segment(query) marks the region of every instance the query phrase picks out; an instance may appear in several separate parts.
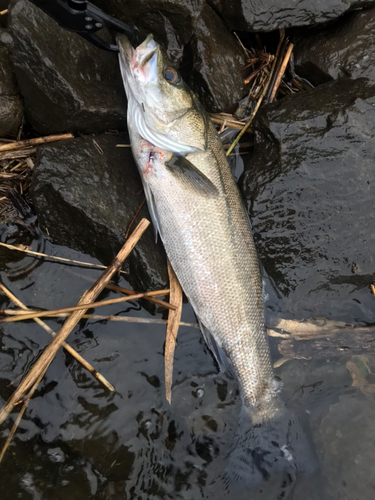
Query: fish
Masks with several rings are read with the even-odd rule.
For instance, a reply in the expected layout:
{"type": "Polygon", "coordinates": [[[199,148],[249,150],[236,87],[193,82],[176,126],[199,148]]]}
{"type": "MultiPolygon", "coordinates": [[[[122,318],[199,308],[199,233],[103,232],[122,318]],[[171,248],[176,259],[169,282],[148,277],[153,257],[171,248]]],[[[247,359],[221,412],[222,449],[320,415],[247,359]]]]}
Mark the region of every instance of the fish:
{"type": "Polygon", "coordinates": [[[140,173],[149,210],[156,233],[161,239],[172,267],[196,315],[204,338],[215,358],[221,371],[230,371],[238,380],[242,405],[234,447],[229,459],[229,464],[219,479],[228,495],[240,487],[249,491],[275,471],[284,478],[303,469],[302,463],[307,460],[297,460],[296,455],[303,455],[300,449],[305,447],[302,430],[295,416],[287,410],[280,396],[280,380],[274,374],[264,319],[263,289],[259,263],[248,216],[233,176],[219,136],[203,106],[150,34],[137,48],[133,48],[125,36],[117,37],[120,69],[128,102],[127,120],[132,151],[140,173]]]}

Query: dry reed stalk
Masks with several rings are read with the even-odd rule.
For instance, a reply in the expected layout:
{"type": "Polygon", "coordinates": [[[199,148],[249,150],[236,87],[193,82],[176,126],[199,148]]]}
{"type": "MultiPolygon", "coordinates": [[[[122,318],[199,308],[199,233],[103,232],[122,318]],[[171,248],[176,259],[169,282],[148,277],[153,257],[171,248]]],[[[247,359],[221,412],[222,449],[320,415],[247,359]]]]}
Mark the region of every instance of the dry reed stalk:
{"type": "Polygon", "coordinates": [[[233,118],[234,117],[230,118],[225,116],[220,116],[220,114],[211,114],[210,117],[211,121],[215,124],[220,125],[224,125],[229,128],[238,129],[236,130],[241,130],[245,124],[244,122],[238,121],[233,118]]]}
{"type": "MultiPolygon", "coordinates": [[[[68,344],[64,341],[62,345],[67,352],[68,352],[85,368],[111,392],[115,390],[112,384],[111,384],[90,364],[78,353],[68,344]]],[[[21,311],[17,311],[18,314],[24,314],[27,312],[32,312],[11,292],[2,284],[0,284],[0,290],[12,301],[22,309],[21,311]]],[[[40,325],[43,329],[53,337],[57,335],[48,325],[38,318],[34,318],[34,321],[40,325]]]]}
{"type": "Polygon", "coordinates": [[[271,103],[275,97],[281,82],[281,80],[284,74],[292,52],[294,46],[291,42],[288,47],[284,57],[278,73],[276,78],[275,83],[270,96],[269,101],[271,103]]]}
{"type": "Polygon", "coordinates": [[[174,303],[178,308],[174,311],[169,310],[168,319],[166,332],[165,349],[164,355],[165,359],[165,384],[166,398],[169,403],[171,403],[171,392],[173,377],[173,368],[174,354],[178,330],[180,323],[182,308],[182,289],[168,259],[167,261],[169,278],[170,284],[170,301],[174,303]]]}
{"type": "Polygon", "coordinates": [[[18,141],[6,144],[0,145],[0,152],[7,151],[16,150],[31,146],[53,142],[74,138],[73,134],[67,133],[69,134],[63,134],[53,135],[42,137],[40,137],[18,141]]]}
{"type": "Polygon", "coordinates": [[[143,200],[140,204],[134,215],[131,220],[128,226],[127,230],[125,234],[125,240],[127,239],[130,232],[132,226],[135,220],[139,213],[146,201],[146,198],[143,198],[143,200]]]}
{"type": "Polygon", "coordinates": [[[36,148],[34,147],[28,147],[30,148],[26,148],[18,150],[11,151],[7,151],[0,153],[0,161],[3,160],[9,160],[27,157],[31,155],[36,153],[36,148]]]}
{"type": "MultiPolygon", "coordinates": [[[[147,297],[142,297],[146,300],[166,308],[168,309],[175,310],[176,308],[174,305],[156,298],[149,296],[145,296],[147,297]]],[[[140,293],[135,291],[121,287],[116,285],[109,284],[105,287],[107,288],[114,291],[118,291],[125,294],[130,295],[140,293]]]]}
{"type": "Polygon", "coordinates": [[[9,435],[6,441],[0,454],[0,465],[8,448],[12,440],[21,420],[24,413],[27,407],[29,402],[38,386],[47,371],[48,367],[46,367],[41,373],[27,395],[23,400],[23,404],[18,416],[12,427],[9,435]]]}
{"type": "MultiPolygon", "coordinates": [[[[1,425],[14,408],[35,383],[38,379],[46,370],[54,358],[59,348],[85,313],[85,310],[73,312],[65,322],[57,334],[38,359],[21,382],[18,387],[0,411],[0,423],[1,425]]],[[[147,219],[142,219],[131,236],[124,245],[111,264],[102,274],[90,289],[85,292],[79,301],[79,305],[92,302],[102,291],[111,278],[121,267],[124,261],[136,244],[150,223],[147,219]]]]}
{"type": "Polygon", "coordinates": [[[18,246],[7,244],[0,242],[0,246],[4,247],[11,250],[15,250],[32,256],[47,258],[59,261],[64,263],[81,265],[93,268],[103,269],[107,269],[107,267],[103,265],[90,263],[87,262],[74,260],[55,256],[33,251],[27,248],[22,248],[18,246]]]}
{"type": "MultiPolygon", "coordinates": [[[[108,316],[91,314],[86,314],[82,316],[82,319],[91,319],[103,321],[127,322],[129,323],[152,324],[166,325],[168,322],[167,320],[151,318],[134,317],[109,315],[108,316]]],[[[11,316],[16,315],[20,315],[25,314],[26,311],[9,309],[4,309],[3,313],[11,316]]],[[[199,325],[196,323],[180,322],[179,325],[184,326],[195,328],[199,328],[199,325]]],[[[60,314],[50,315],[49,318],[63,317],[67,317],[71,313],[58,313],[60,314]]],[[[36,312],[36,311],[28,309],[29,312],[36,312]]],[[[174,306],[174,310],[178,308],[174,306]]]]}
{"type": "Polygon", "coordinates": [[[283,40],[283,39],[280,35],[280,40],[277,49],[270,72],[266,80],[263,90],[251,115],[249,119],[245,125],[237,136],[228,150],[225,156],[229,156],[241,138],[248,129],[254,118],[260,106],[267,91],[275,69],[278,57],[283,40]]]}
{"type": "MultiPolygon", "coordinates": [[[[165,295],[169,293],[169,290],[162,290],[158,291],[155,291],[140,293],[118,298],[89,303],[84,302],[74,306],[52,310],[29,312],[22,313],[15,316],[0,319],[0,323],[7,323],[32,319],[63,313],[68,313],[80,311],[103,306],[116,304],[149,296],[165,295]]],[[[4,314],[4,310],[0,310],[0,314],[4,314]]]]}

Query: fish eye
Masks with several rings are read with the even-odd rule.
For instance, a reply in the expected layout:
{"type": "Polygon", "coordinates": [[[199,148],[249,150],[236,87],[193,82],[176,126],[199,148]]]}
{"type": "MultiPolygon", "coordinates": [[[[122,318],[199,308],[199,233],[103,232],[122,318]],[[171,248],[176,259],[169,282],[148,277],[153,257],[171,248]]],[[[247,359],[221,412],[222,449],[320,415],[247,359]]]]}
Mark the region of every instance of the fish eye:
{"type": "Polygon", "coordinates": [[[177,84],[179,81],[180,80],[179,75],[176,69],[171,67],[167,67],[164,71],[164,76],[168,83],[175,84],[177,84]]]}

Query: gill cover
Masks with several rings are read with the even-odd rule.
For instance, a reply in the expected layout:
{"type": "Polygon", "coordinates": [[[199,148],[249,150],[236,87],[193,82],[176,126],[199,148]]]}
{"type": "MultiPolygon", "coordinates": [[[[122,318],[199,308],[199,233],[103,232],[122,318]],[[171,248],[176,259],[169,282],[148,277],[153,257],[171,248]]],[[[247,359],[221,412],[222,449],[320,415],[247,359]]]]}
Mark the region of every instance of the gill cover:
{"type": "Polygon", "coordinates": [[[150,34],[136,49],[132,47],[126,37],[120,35],[117,39],[119,50],[119,62],[123,81],[128,100],[128,121],[132,121],[141,137],[160,149],[182,155],[206,150],[207,145],[206,130],[207,124],[205,114],[202,115],[200,103],[179,77],[177,84],[169,82],[165,77],[165,67],[170,67],[170,62],[150,34]]]}

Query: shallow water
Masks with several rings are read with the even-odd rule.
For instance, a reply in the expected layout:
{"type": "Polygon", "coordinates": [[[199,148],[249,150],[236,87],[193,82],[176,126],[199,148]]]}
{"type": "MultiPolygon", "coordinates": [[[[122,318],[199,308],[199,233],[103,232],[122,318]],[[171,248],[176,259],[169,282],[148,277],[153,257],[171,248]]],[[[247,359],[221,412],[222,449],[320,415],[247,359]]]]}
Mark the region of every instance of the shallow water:
{"type": "MultiPolygon", "coordinates": [[[[1,466],[0,499],[5,500],[17,498],[38,500],[127,499],[193,499],[210,498],[210,483],[223,470],[234,439],[240,408],[237,382],[229,376],[220,373],[198,330],[188,327],[180,327],[174,362],[174,377],[171,406],[165,398],[163,349],[166,329],[163,325],[105,322],[82,320],[69,337],[67,341],[116,387],[116,392],[110,393],[65,351],[59,351],[30,404],[1,466]]],[[[370,387],[375,380],[375,357],[367,354],[363,360],[344,352],[331,359],[290,360],[275,371],[283,379],[283,397],[304,422],[313,443],[319,467],[315,473],[298,482],[290,497],[294,499],[373,499],[375,480],[372,464],[375,454],[375,403],[373,394],[365,394],[355,387],[346,363],[352,361],[362,368],[370,387]]],[[[75,304],[101,271],[45,261],[0,249],[0,280],[29,307],[56,308],[75,304]]],[[[8,398],[21,377],[51,339],[34,321],[3,324],[0,329],[0,404],[8,398]]],[[[152,317],[138,301],[106,307],[104,314],[126,314],[130,316],[163,318],[162,311],[152,317]]],[[[74,259],[97,262],[89,256],[45,242],[44,252],[74,259]]],[[[266,279],[267,315],[277,308],[277,296],[266,279]]],[[[0,442],[3,443],[15,418],[15,412],[0,429],[0,442]]],[[[281,498],[280,491],[265,488],[259,498],[270,500],[281,498]]],[[[195,322],[195,317],[189,305],[185,303],[182,321],[195,322]]],[[[48,324],[57,332],[63,319],[47,319],[48,324]]],[[[275,339],[270,339],[274,360],[279,357],[275,339]]],[[[0,308],[12,307],[7,298],[0,296],[0,308]]],[[[106,291],[100,299],[115,297],[115,292],[106,291]]],[[[126,287],[126,280],[122,277],[116,281],[126,287]]]]}

